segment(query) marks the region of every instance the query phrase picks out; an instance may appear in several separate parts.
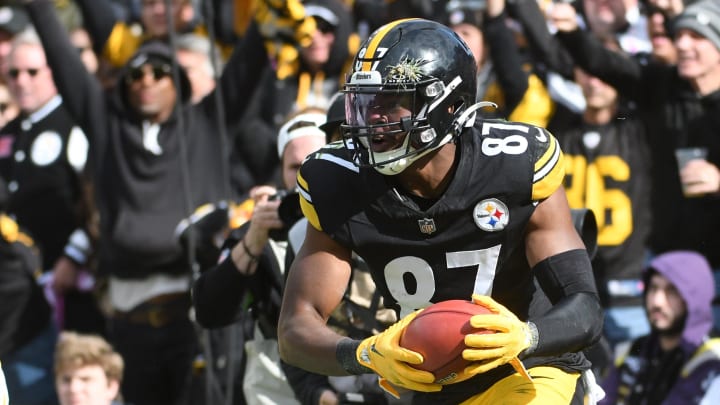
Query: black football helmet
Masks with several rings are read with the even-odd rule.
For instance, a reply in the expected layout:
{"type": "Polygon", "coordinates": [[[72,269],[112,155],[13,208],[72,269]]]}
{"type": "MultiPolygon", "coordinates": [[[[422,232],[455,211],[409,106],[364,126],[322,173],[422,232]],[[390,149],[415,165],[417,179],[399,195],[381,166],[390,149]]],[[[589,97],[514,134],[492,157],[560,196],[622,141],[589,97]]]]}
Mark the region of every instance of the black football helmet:
{"type": "Polygon", "coordinates": [[[423,19],[403,19],[386,24],[375,31],[364,43],[355,58],[353,67],[344,87],[346,95],[346,124],[342,125],[343,138],[348,149],[354,151],[357,166],[373,167],[381,173],[390,175],[399,173],[420,157],[444,145],[460,134],[464,126],[471,126],[475,118],[476,81],[476,64],[471,51],[460,37],[447,27],[439,23],[423,19]],[[382,142],[383,137],[404,135],[401,145],[388,150],[373,151],[372,142],[382,142]]]}

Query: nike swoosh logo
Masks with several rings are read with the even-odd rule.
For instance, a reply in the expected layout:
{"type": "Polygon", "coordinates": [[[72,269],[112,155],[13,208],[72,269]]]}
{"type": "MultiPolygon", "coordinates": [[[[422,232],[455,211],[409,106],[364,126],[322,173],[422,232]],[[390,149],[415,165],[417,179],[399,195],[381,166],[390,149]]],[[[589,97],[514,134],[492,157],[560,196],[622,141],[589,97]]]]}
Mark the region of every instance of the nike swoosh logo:
{"type": "Polygon", "coordinates": [[[382,357],[384,357],[384,355],[378,351],[377,350],[375,346],[375,344],[373,344],[372,346],[371,344],[370,350],[378,355],[382,357]]]}

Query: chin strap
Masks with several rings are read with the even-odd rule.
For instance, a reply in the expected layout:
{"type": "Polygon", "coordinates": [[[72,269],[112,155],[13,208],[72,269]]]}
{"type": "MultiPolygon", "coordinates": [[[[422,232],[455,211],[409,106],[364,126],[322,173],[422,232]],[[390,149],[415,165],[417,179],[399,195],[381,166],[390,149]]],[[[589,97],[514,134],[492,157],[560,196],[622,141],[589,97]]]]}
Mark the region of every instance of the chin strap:
{"type": "Polygon", "coordinates": [[[463,127],[468,127],[473,125],[475,121],[476,115],[476,111],[480,109],[485,107],[489,107],[498,108],[497,104],[489,101],[482,101],[474,104],[467,108],[458,118],[455,122],[453,126],[451,134],[453,135],[459,135],[463,127]]]}

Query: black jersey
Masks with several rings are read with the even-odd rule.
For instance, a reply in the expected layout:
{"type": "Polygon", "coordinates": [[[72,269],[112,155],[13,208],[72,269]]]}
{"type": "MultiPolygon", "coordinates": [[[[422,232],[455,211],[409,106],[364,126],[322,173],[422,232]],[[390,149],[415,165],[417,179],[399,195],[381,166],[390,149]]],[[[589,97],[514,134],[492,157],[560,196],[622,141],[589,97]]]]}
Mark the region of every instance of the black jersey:
{"type": "MultiPolygon", "coordinates": [[[[396,309],[402,316],[436,302],[452,299],[470,299],[473,293],[490,295],[524,320],[546,313],[552,306],[534,280],[525,256],[524,243],[525,228],[538,202],[550,196],[562,183],[565,165],[557,140],[545,130],[524,124],[490,120],[478,123],[459,138],[459,160],[454,177],[444,194],[427,209],[421,209],[415,201],[393,186],[391,177],[382,176],[373,169],[360,169],[349,160],[351,155],[341,142],[328,145],[308,158],[301,167],[298,177],[303,212],[311,224],[361,256],[370,266],[375,283],[383,294],[386,306],[396,309]]],[[[512,372],[512,368],[504,366],[462,383],[446,386],[440,394],[418,394],[434,403],[457,403],[512,372]]],[[[581,355],[568,355],[558,358],[528,358],[524,365],[551,364],[575,370],[588,366],[581,355]]]]}
{"type": "Polygon", "coordinates": [[[642,122],[634,119],[619,119],[602,126],[582,125],[556,134],[565,155],[566,167],[565,185],[570,208],[589,208],[594,212],[598,226],[598,251],[593,263],[594,269],[602,278],[600,286],[609,284],[612,305],[632,300],[637,303],[641,290],[623,291],[621,280],[639,280],[644,266],[647,240],[651,224],[650,205],[651,165],[649,147],[642,122]]]}

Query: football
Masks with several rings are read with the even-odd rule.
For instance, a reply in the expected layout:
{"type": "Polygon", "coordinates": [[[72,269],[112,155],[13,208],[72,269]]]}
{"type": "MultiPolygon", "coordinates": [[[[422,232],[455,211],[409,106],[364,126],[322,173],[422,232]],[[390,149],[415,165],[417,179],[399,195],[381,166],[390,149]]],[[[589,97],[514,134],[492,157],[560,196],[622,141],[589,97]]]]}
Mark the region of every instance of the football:
{"type": "Polygon", "coordinates": [[[466,347],[463,336],[470,333],[482,334],[493,332],[483,329],[472,328],[469,321],[473,315],[491,313],[487,308],[464,300],[449,300],[433,304],[422,311],[409,323],[400,338],[399,345],[421,354],[424,359],[423,363],[413,367],[433,373],[438,384],[450,384],[459,382],[460,372],[470,363],[462,358],[462,352],[466,347]]]}

